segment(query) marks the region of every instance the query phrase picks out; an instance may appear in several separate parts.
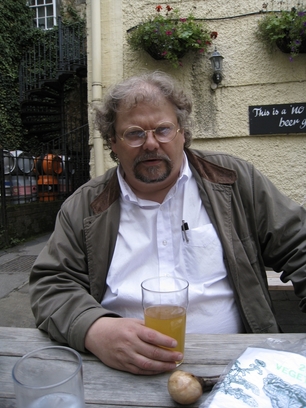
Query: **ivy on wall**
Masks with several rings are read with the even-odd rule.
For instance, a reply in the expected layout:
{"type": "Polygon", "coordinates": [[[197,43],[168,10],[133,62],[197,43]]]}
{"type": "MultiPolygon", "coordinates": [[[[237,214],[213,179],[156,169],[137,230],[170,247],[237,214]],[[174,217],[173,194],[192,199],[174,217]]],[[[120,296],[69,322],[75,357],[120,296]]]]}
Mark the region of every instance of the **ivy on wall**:
{"type": "Polygon", "coordinates": [[[23,53],[28,46],[34,30],[32,26],[32,11],[26,4],[26,0],[6,0],[0,2],[0,47],[1,51],[0,66],[0,145],[8,149],[13,149],[21,145],[23,132],[20,114],[19,98],[18,79],[18,68],[21,57],[23,53]]]}
{"type": "MultiPolygon", "coordinates": [[[[44,31],[33,26],[33,11],[27,6],[27,0],[0,0],[0,48],[1,52],[0,65],[0,146],[9,150],[30,150],[39,144],[39,141],[34,138],[26,137],[27,131],[23,127],[20,112],[19,85],[19,66],[21,59],[27,50],[33,53],[33,44],[41,43],[50,50],[50,55],[56,55],[57,44],[56,27],[52,30],[44,31]]],[[[66,7],[61,9],[62,20],[65,25],[78,25],[84,32],[85,28],[85,21],[68,1],[66,7]]],[[[47,68],[50,72],[51,66],[46,67],[46,60],[40,69],[44,70],[47,68]]],[[[49,64],[55,63],[56,58],[49,60],[49,64]]]]}

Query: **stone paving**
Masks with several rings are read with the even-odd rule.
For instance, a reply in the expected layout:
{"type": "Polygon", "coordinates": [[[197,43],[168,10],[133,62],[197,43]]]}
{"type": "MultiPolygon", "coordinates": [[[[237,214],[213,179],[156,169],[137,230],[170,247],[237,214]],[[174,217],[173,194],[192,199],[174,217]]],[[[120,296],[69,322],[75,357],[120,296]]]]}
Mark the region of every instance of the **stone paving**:
{"type": "Polygon", "coordinates": [[[7,327],[36,327],[33,315],[30,307],[28,291],[28,279],[31,268],[37,256],[45,245],[51,234],[47,234],[36,238],[26,243],[4,250],[0,250],[0,326],[7,327]]]}

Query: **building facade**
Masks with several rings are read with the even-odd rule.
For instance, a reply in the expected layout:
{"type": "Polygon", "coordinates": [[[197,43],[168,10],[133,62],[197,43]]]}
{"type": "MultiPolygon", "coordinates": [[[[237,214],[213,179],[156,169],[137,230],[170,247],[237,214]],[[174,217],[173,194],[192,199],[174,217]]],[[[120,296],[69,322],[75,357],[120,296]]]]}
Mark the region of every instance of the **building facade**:
{"type": "Polygon", "coordinates": [[[306,200],[306,174],[305,170],[306,148],[305,140],[306,130],[293,128],[284,113],[292,110],[294,121],[296,117],[306,122],[306,114],[304,110],[306,99],[306,54],[299,54],[293,61],[289,61],[289,55],[277,50],[271,53],[256,37],[257,24],[269,10],[290,9],[298,3],[291,0],[263,4],[262,0],[183,0],[160,4],[164,7],[169,3],[171,7],[179,9],[181,15],[193,14],[197,19],[204,20],[211,31],[217,31],[218,35],[208,53],[201,55],[190,54],[182,59],[182,66],[174,69],[167,61],[156,61],[144,51],[132,51],[127,42],[128,31],[149,16],[155,14],[156,2],[149,0],[136,0],[132,2],[128,0],[88,0],[86,5],[88,34],[88,90],[91,155],[91,177],[97,176],[113,165],[108,150],[104,148],[101,136],[94,126],[94,112],[91,105],[100,102],[107,88],[116,82],[132,75],[154,70],[161,70],[174,76],[192,97],[194,105],[193,114],[193,139],[192,148],[223,151],[243,158],[251,162],[274,182],[279,189],[296,201],[303,205],[306,200]],[[215,46],[223,57],[222,83],[215,87],[212,81],[213,72],[209,58],[215,46]],[[258,121],[261,134],[256,134],[251,128],[250,120],[258,121]]]}

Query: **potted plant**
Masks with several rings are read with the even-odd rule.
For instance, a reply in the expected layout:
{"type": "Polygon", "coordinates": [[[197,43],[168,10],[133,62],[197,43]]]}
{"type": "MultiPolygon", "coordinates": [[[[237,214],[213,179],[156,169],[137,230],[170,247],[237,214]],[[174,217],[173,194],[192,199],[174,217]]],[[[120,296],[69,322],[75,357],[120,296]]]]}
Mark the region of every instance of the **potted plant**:
{"type": "Polygon", "coordinates": [[[264,42],[270,49],[277,47],[283,52],[290,53],[290,58],[291,60],[300,53],[306,53],[306,11],[300,9],[292,8],[291,11],[269,12],[259,21],[257,33],[258,38],[264,42]]]}
{"type": "Polygon", "coordinates": [[[160,11],[164,8],[159,5],[156,8],[156,14],[137,26],[129,30],[127,41],[133,50],[144,50],[150,54],[154,59],[164,59],[170,61],[174,67],[181,65],[180,59],[189,51],[193,51],[199,53],[205,53],[212,40],[217,37],[217,32],[210,33],[203,24],[196,21],[194,16],[190,15],[186,18],[179,17],[179,11],[167,5],[165,15],[160,11]]]}

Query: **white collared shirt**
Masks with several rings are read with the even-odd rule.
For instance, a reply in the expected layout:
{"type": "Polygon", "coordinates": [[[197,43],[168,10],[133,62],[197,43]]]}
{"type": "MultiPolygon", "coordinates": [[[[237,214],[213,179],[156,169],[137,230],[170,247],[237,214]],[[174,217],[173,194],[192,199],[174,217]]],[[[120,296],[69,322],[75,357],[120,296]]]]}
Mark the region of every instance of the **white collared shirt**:
{"type": "Polygon", "coordinates": [[[199,196],[198,188],[185,156],[184,162],[177,182],[170,190],[162,203],[141,199],[135,195],[122,176],[120,166],[117,171],[121,190],[120,204],[121,208],[120,224],[114,253],[107,278],[107,290],[101,303],[104,307],[125,317],[135,317],[143,319],[143,314],[141,296],[141,282],[147,278],[166,275],[184,278],[189,281],[189,304],[187,312],[187,333],[233,333],[242,332],[243,328],[231,288],[228,281],[226,269],[223,260],[223,252],[220,241],[199,196]],[[184,240],[181,228],[183,219],[187,222],[189,228],[186,232],[189,241],[184,240]]]}

